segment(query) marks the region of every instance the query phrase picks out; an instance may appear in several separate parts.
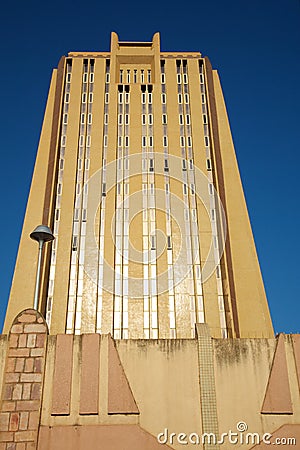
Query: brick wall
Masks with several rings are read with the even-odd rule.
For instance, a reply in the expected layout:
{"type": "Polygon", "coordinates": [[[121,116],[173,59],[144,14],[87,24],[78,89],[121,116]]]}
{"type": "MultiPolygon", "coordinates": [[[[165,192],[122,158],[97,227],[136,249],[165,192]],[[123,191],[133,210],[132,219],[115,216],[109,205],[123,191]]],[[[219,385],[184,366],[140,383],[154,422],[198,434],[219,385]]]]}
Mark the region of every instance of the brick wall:
{"type": "Polygon", "coordinates": [[[32,309],[27,309],[18,315],[11,328],[8,340],[8,346],[1,399],[0,416],[0,450],[36,450],[42,398],[47,330],[47,326],[42,316],[36,311],[32,309]]]}

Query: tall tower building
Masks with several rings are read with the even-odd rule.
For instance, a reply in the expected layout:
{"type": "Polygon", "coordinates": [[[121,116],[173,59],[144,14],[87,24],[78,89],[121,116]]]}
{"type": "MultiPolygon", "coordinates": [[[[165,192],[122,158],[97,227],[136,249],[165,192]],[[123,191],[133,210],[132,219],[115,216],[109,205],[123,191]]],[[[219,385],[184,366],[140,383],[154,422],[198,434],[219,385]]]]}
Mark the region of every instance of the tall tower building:
{"type": "Polygon", "coordinates": [[[152,42],[119,42],[117,35],[112,33],[111,52],[82,53],[72,52],[62,58],[57,69],[53,71],[48,100],[5,323],[6,332],[17,313],[28,306],[28,299],[33,299],[36,258],[29,235],[37,223],[45,223],[54,229],[55,241],[47,249],[43,262],[40,308],[46,318],[50,333],[111,333],[116,338],[194,338],[195,323],[208,323],[213,337],[272,337],[273,331],[241,183],[224,102],[217,72],[211,68],[209,60],[196,52],[160,52],[159,34],[154,35],[152,42]]]}
{"type": "Polygon", "coordinates": [[[265,450],[275,443],[293,449],[300,440],[300,334],[274,336],[218,75],[207,59],[195,52],[160,52],[159,34],[154,35],[152,42],[120,42],[113,32],[110,52],[72,52],[62,59],[53,73],[6,317],[4,333],[0,338],[0,450],[142,450],[183,449],[219,450],[233,446],[247,450],[265,450]],[[41,268],[41,290],[37,303],[34,295],[38,250],[29,236],[38,224],[51,226],[56,239],[45,246],[41,268]]]}

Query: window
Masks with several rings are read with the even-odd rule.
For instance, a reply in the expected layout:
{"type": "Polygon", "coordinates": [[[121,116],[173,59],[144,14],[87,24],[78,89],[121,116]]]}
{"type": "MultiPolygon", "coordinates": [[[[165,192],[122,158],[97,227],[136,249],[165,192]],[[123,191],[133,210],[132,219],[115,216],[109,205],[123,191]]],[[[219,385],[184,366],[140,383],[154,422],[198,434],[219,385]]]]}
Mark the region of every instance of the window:
{"type": "Polygon", "coordinates": [[[69,103],[70,95],[71,94],[67,93],[65,95],[65,103],[69,103]]]}
{"type": "Polygon", "coordinates": [[[188,136],[187,139],[187,143],[188,147],[192,147],[192,140],[191,136],[188,136]]]}
{"type": "Polygon", "coordinates": [[[142,125],[146,125],[146,114],[142,114],[142,125]]]}
{"type": "Polygon", "coordinates": [[[183,82],[184,84],[188,84],[188,76],[185,72],[183,75],[183,82]]]}
{"type": "Polygon", "coordinates": [[[105,93],[105,103],[108,104],[109,102],[109,93],[105,93]]]}
{"type": "Polygon", "coordinates": [[[130,70],[127,70],[127,83],[130,83],[130,70]]]}
{"type": "Polygon", "coordinates": [[[164,161],[164,171],[168,172],[169,170],[168,161],[166,158],[164,161]]]}
{"type": "Polygon", "coordinates": [[[181,75],[179,72],[177,75],[177,84],[181,84],[181,75]]]}
{"type": "Polygon", "coordinates": [[[211,165],[211,161],[212,160],[208,159],[206,161],[207,170],[211,170],[212,169],[211,165]]]}
{"type": "Polygon", "coordinates": [[[142,104],[145,104],[146,102],[146,93],[142,93],[142,104]]]}
{"type": "Polygon", "coordinates": [[[205,114],[203,114],[203,123],[205,124],[209,123],[207,121],[207,115],[205,114]]]}
{"type": "Polygon", "coordinates": [[[205,145],[207,148],[209,145],[209,137],[207,136],[204,137],[205,145]]]}
{"type": "Polygon", "coordinates": [[[163,136],[163,146],[166,147],[168,146],[168,140],[167,136],[163,136]]]}
{"type": "Polygon", "coordinates": [[[155,250],[156,247],[155,242],[155,236],[151,236],[151,250],[155,250]]]}
{"type": "Polygon", "coordinates": [[[71,82],[71,73],[67,73],[66,78],[66,82],[69,83],[71,82]]]}
{"type": "Polygon", "coordinates": [[[170,249],[172,248],[171,243],[171,236],[167,236],[167,248],[170,249]]]}
{"type": "Polygon", "coordinates": [[[82,103],[86,103],[87,98],[87,94],[85,93],[83,93],[82,96],[82,103]]]}
{"type": "Polygon", "coordinates": [[[162,114],[162,124],[166,125],[167,123],[167,114],[162,114]]]}
{"type": "Polygon", "coordinates": [[[129,145],[129,136],[125,136],[125,146],[128,147],[129,145]]]}
{"type": "Polygon", "coordinates": [[[165,74],[163,73],[161,73],[161,83],[164,84],[165,84],[166,78],[165,79],[165,74]]]}
{"type": "Polygon", "coordinates": [[[200,73],[200,83],[203,84],[204,82],[204,77],[202,73],[200,73]]]}
{"type": "Polygon", "coordinates": [[[185,146],[185,140],[184,136],[180,136],[180,146],[183,147],[185,146]]]}
{"type": "Polygon", "coordinates": [[[129,123],[129,114],[125,114],[125,125],[128,125],[129,123]]]}
{"type": "Polygon", "coordinates": [[[153,116],[154,115],[150,114],[148,116],[148,121],[149,125],[153,125],[153,116]]]}
{"type": "Polygon", "coordinates": [[[88,124],[92,124],[92,115],[90,112],[88,115],[88,124]]]}
{"type": "Polygon", "coordinates": [[[81,117],[80,123],[83,124],[85,123],[85,113],[84,115],[82,112],[81,117]]]}
{"type": "Polygon", "coordinates": [[[118,124],[121,125],[123,124],[123,116],[124,115],[120,114],[118,116],[118,124]]]}
{"type": "Polygon", "coordinates": [[[142,147],[146,147],[146,137],[144,136],[142,136],[142,147]]]}
{"type": "Polygon", "coordinates": [[[123,83],[123,70],[120,70],[120,83],[123,83]]]}
{"type": "Polygon", "coordinates": [[[166,95],[167,94],[163,93],[161,95],[161,100],[163,104],[166,104],[166,95]]]}
{"type": "Polygon", "coordinates": [[[178,94],[178,103],[181,104],[182,102],[182,94],[178,94]]]}
{"type": "Polygon", "coordinates": [[[108,83],[110,82],[110,73],[106,73],[105,82],[108,83]]]}
{"type": "Polygon", "coordinates": [[[83,76],[83,83],[87,83],[88,78],[88,74],[86,73],[84,73],[83,76]]]}
{"type": "Polygon", "coordinates": [[[149,147],[153,147],[153,136],[149,136],[149,147]]]}
{"type": "Polygon", "coordinates": [[[148,70],[147,74],[148,72],[148,83],[151,83],[151,70],[148,70]]]}
{"type": "Polygon", "coordinates": [[[63,117],[63,124],[67,124],[68,122],[68,114],[64,114],[63,117]]]}
{"type": "Polygon", "coordinates": [[[129,101],[129,94],[127,91],[125,94],[125,103],[127,103],[128,105],[129,101]]]}
{"type": "Polygon", "coordinates": [[[152,93],[148,93],[148,100],[149,104],[152,104],[152,93]]]}
{"type": "Polygon", "coordinates": [[[89,93],[89,103],[93,103],[93,93],[91,93],[93,92],[89,93]]]}
{"type": "Polygon", "coordinates": [[[187,105],[189,102],[189,95],[188,94],[184,94],[184,100],[187,105]]]}
{"type": "Polygon", "coordinates": [[[186,124],[189,125],[190,125],[190,115],[188,114],[186,114],[186,124]]]}
{"type": "Polygon", "coordinates": [[[184,158],[182,161],[182,170],[185,171],[187,170],[186,160],[184,158]]]}
{"type": "Polygon", "coordinates": [[[145,81],[144,70],[141,70],[141,83],[144,83],[145,81]]]}
{"type": "Polygon", "coordinates": [[[133,80],[134,83],[137,83],[137,71],[138,70],[134,69],[133,80]]]}
{"type": "Polygon", "coordinates": [[[77,249],[78,242],[78,238],[77,236],[73,236],[72,249],[74,251],[78,250],[77,249]]]}
{"type": "Polygon", "coordinates": [[[154,163],[153,159],[150,159],[149,162],[149,171],[152,172],[154,171],[154,163]]]}
{"type": "Polygon", "coordinates": [[[94,73],[90,73],[90,83],[93,83],[94,81],[94,73]]]}
{"type": "Polygon", "coordinates": [[[179,114],[179,124],[182,125],[184,124],[183,118],[183,114],[179,114]]]}

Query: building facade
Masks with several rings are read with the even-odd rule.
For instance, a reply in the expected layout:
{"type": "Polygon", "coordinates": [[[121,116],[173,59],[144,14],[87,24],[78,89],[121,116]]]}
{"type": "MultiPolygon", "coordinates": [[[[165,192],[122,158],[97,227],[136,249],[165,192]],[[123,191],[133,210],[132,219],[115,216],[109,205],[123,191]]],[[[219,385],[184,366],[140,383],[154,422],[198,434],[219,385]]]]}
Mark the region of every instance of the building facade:
{"type": "Polygon", "coordinates": [[[300,335],[274,335],[242,187],[219,78],[207,58],[196,52],[161,52],[158,32],[151,42],[120,42],[112,32],[110,52],[72,52],[61,59],[57,69],[53,71],[4,328],[0,341],[0,450],[82,450],[87,448],[110,450],[148,450],[194,448],[217,450],[235,448],[263,450],[274,444],[296,449],[300,442],[300,335]],[[40,222],[53,228],[55,240],[45,246],[42,262],[41,287],[37,310],[33,309],[38,249],[28,236],[40,222]]]}
{"type": "Polygon", "coordinates": [[[44,258],[40,309],[46,318],[50,333],[112,333],[115,339],[142,338],[194,338],[195,323],[208,323],[214,337],[273,337],[273,331],[238,170],[221,89],[217,73],[200,53],[168,53],[160,51],[159,34],[154,35],[152,43],[120,42],[113,32],[110,53],[69,53],[67,58],[63,57],[53,74],[34,174],[28,204],[5,325],[6,332],[17,312],[29,306],[19,298],[20,286],[28,298],[33,297],[36,258],[29,235],[37,223],[44,223],[53,228],[55,239],[44,258]]]}

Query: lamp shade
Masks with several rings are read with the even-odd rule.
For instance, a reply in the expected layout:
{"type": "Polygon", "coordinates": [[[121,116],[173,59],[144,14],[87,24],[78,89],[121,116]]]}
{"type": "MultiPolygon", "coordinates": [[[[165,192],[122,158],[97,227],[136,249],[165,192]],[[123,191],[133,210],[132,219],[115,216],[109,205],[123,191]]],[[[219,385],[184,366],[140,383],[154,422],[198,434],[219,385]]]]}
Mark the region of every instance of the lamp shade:
{"type": "Polygon", "coordinates": [[[30,238],[37,241],[42,241],[46,242],[48,241],[52,241],[54,238],[53,234],[51,230],[48,226],[42,225],[38,225],[30,235],[30,238]]]}

